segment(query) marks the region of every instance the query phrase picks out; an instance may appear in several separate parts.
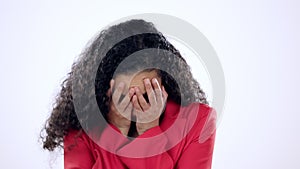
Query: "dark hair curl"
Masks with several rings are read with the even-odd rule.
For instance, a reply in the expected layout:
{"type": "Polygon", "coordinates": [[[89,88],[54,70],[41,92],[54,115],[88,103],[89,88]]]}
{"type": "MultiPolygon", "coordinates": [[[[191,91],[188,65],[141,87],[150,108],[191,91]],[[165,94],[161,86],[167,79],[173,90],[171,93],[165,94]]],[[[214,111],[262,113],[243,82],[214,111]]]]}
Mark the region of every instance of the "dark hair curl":
{"type": "MultiPolygon", "coordinates": [[[[76,92],[86,92],[89,98],[96,98],[98,107],[105,118],[109,110],[107,103],[109,100],[106,93],[109,88],[109,83],[118,67],[123,67],[119,64],[127,57],[135,52],[148,48],[168,51],[171,55],[167,55],[167,57],[160,57],[153,59],[145,52],[139,58],[136,62],[132,62],[119,73],[129,73],[141,70],[144,65],[158,64],[167,65],[167,70],[157,70],[157,71],[168,94],[168,98],[175,102],[184,106],[194,102],[199,102],[204,104],[208,104],[205,94],[198,83],[192,75],[190,67],[177,49],[154,27],[153,23],[138,19],[134,19],[110,27],[102,31],[90,42],[77,60],[72,66],[71,71],[61,85],[61,90],[56,98],[51,115],[47,120],[41,133],[41,137],[44,149],[52,151],[57,147],[63,147],[63,140],[65,135],[71,130],[76,130],[81,131],[83,123],[85,128],[92,128],[99,124],[92,120],[94,115],[88,112],[80,113],[75,111],[73,96],[72,94],[74,79],[83,87],[76,92]],[[84,88],[89,82],[94,81],[94,88],[88,90],[84,88]],[[173,72],[177,77],[173,77],[167,72],[173,72]],[[80,76],[74,77],[75,72],[80,72],[80,76]],[[96,75],[95,79],[91,76],[94,72],[96,75]],[[95,72],[94,66],[98,67],[95,72]],[[100,62],[99,66],[95,65],[100,62]],[[177,84],[180,83],[180,88],[177,84]],[[183,96],[184,100],[181,99],[183,96]]],[[[88,102],[82,106],[90,106],[88,102]]]]}

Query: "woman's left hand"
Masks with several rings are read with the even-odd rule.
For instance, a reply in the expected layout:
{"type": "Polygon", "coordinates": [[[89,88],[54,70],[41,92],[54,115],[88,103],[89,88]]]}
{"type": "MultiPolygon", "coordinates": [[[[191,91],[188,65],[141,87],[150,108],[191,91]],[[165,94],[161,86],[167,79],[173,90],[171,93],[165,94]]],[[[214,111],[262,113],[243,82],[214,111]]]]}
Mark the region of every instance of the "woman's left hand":
{"type": "Polygon", "coordinates": [[[147,78],[148,79],[144,79],[144,83],[147,94],[149,99],[149,104],[145,99],[141,91],[138,87],[135,87],[135,94],[132,98],[132,102],[134,107],[133,113],[136,117],[136,128],[139,135],[143,134],[145,131],[149,129],[159,125],[159,118],[162,113],[164,109],[165,105],[168,95],[163,86],[161,88],[157,79],[153,78],[151,81],[147,78]],[[152,86],[151,84],[152,81],[152,86]]]}

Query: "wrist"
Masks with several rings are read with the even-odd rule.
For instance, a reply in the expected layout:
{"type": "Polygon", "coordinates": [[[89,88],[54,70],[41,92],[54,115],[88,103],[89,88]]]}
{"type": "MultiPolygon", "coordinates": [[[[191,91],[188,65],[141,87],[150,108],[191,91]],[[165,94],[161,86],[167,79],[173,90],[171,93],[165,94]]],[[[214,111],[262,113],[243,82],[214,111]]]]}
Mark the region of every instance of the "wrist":
{"type": "Polygon", "coordinates": [[[139,135],[143,134],[145,132],[150,129],[154,127],[159,126],[159,122],[158,120],[156,121],[155,119],[155,121],[148,123],[136,123],[136,128],[139,135]]]}
{"type": "Polygon", "coordinates": [[[130,125],[118,125],[117,123],[109,122],[109,124],[113,126],[115,129],[119,130],[120,134],[121,133],[125,136],[127,136],[129,131],[130,125]]]}
{"type": "Polygon", "coordinates": [[[119,128],[120,132],[125,136],[128,136],[129,128],[119,128]]]}

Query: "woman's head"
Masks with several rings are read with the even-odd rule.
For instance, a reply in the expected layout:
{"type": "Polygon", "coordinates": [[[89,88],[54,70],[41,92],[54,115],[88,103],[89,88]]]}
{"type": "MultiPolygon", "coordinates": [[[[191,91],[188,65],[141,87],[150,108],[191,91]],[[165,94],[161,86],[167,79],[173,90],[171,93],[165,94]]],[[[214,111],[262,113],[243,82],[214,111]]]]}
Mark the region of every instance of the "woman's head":
{"type": "MultiPolygon", "coordinates": [[[[104,30],[92,41],[73,65],[71,71],[66,79],[62,84],[62,88],[56,99],[52,113],[45,126],[46,135],[43,140],[45,149],[52,150],[56,147],[61,145],[63,138],[70,129],[80,130],[82,122],[86,125],[85,128],[92,128],[98,125],[99,122],[91,120],[95,115],[88,112],[75,112],[72,92],[75,78],[81,88],[77,89],[76,93],[84,92],[88,96],[87,100],[96,98],[98,107],[105,118],[109,110],[108,103],[109,99],[106,94],[110,86],[110,80],[115,78],[115,82],[125,81],[128,88],[135,85],[142,88],[142,78],[157,78],[160,84],[163,85],[168,94],[168,98],[175,102],[184,106],[194,102],[199,102],[207,104],[205,94],[200,88],[199,84],[193,77],[190,68],[178,50],[156,29],[152,23],[141,20],[130,20],[110,27],[104,30]],[[91,79],[94,80],[94,88],[86,89],[84,86],[90,85],[91,79]],[[80,76],[74,76],[75,72],[80,72],[80,76]],[[96,72],[92,70],[97,66],[96,72]],[[161,52],[162,51],[167,51],[167,53],[161,52]],[[158,68],[163,67],[163,69],[158,68]]],[[[87,102],[81,106],[89,107],[91,103],[87,102]]]]}

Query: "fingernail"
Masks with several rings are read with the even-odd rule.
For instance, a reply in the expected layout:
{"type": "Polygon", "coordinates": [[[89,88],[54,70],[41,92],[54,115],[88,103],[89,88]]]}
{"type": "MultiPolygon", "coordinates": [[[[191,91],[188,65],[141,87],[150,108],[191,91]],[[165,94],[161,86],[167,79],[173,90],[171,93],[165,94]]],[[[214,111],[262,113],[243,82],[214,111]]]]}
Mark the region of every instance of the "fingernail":
{"type": "Polygon", "coordinates": [[[144,80],[145,84],[150,84],[150,80],[147,78],[145,79],[144,80]]]}
{"type": "Polygon", "coordinates": [[[153,78],[152,81],[154,83],[158,82],[156,78],[153,78]]]}

